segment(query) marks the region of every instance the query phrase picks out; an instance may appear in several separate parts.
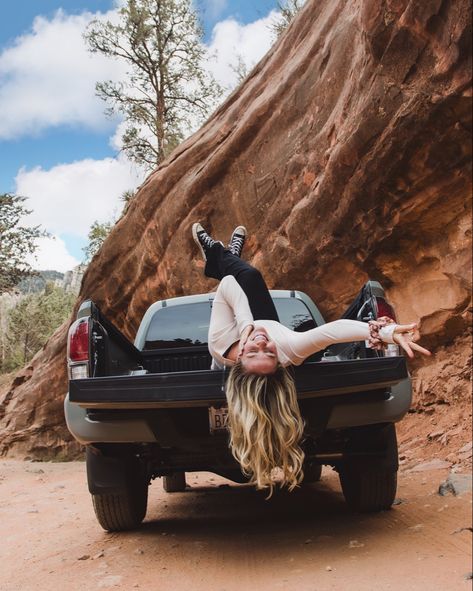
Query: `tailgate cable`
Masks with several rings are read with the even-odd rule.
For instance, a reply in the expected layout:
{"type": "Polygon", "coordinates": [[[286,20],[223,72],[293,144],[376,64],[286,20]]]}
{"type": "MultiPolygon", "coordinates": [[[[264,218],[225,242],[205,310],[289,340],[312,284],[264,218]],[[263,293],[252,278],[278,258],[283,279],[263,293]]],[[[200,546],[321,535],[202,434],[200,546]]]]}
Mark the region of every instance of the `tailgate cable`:
{"type": "Polygon", "coordinates": [[[224,363],[222,374],[221,391],[221,392],[225,394],[225,378],[226,366],[224,363]]]}
{"type": "MultiPolygon", "coordinates": [[[[95,375],[98,363],[98,353],[96,348],[95,347],[94,354],[94,360],[93,373],[92,377],[95,377],[95,375]]],[[[96,342],[103,339],[102,335],[98,335],[94,332],[92,336],[95,345],[98,343],[96,342]]]]}

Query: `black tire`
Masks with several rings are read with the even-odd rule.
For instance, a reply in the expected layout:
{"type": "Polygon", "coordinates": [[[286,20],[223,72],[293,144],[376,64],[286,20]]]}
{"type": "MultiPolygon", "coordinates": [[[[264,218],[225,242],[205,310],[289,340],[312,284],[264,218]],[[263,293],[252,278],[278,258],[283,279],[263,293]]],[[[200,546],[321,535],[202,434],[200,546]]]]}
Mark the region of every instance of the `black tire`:
{"type": "Polygon", "coordinates": [[[322,465],[318,464],[310,464],[304,467],[304,477],[302,483],[304,484],[308,484],[320,481],[321,477],[322,469],[322,465]]]}
{"type": "Polygon", "coordinates": [[[186,487],[185,472],[178,472],[167,476],[163,476],[163,488],[165,492],[170,493],[179,492],[183,492],[186,487]]]}
{"type": "Polygon", "coordinates": [[[395,498],[397,487],[397,470],[380,466],[366,466],[355,465],[340,468],[340,480],[343,493],[347,504],[354,510],[360,512],[377,512],[390,509],[395,498]]]}
{"type": "Polygon", "coordinates": [[[148,494],[148,482],[143,482],[126,491],[117,493],[92,494],[93,505],[97,520],[104,530],[111,532],[122,531],[138,528],[146,514],[148,494]]]}
{"type": "Polygon", "coordinates": [[[99,524],[107,531],[120,531],[133,529],[139,526],[146,515],[149,479],[144,464],[137,457],[118,446],[103,450],[87,445],[86,454],[86,460],[88,487],[91,494],[94,510],[99,524]]]}

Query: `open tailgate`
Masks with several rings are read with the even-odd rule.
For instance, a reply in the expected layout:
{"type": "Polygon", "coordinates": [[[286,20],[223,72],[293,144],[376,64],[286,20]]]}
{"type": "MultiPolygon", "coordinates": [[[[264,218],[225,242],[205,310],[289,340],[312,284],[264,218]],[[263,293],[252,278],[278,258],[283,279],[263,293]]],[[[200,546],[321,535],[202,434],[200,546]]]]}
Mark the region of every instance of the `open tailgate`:
{"type": "MultiPolygon", "coordinates": [[[[99,377],[71,380],[69,387],[69,400],[85,408],[155,408],[207,406],[211,403],[226,403],[223,385],[224,376],[222,371],[201,370],[193,371],[153,374],[99,377]]],[[[296,384],[299,398],[314,398],[387,388],[396,384],[408,377],[408,373],[405,358],[400,356],[340,361],[306,363],[295,368],[296,384]]]]}

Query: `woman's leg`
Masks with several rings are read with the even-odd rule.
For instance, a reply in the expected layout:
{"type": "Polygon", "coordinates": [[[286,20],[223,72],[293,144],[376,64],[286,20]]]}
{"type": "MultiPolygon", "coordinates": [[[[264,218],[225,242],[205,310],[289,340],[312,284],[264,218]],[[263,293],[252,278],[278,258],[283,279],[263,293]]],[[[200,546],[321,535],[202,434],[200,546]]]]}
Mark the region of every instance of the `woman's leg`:
{"type": "Polygon", "coordinates": [[[228,275],[233,275],[247,296],[254,320],[272,320],[279,321],[276,309],[265,282],[260,272],[245,261],[234,255],[220,243],[215,243],[212,247],[207,250],[206,255],[207,259],[205,269],[205,275],[219,280],[228,275]]]}

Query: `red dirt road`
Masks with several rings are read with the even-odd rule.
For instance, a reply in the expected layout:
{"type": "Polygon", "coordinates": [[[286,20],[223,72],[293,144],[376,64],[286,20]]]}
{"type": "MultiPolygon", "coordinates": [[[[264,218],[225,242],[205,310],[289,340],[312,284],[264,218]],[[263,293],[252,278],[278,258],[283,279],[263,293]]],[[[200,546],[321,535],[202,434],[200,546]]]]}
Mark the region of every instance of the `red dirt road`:
{"type": "Polygon", "coordinates": [[[336,474],[325,468],[322,482],[308,486],[291,494],[278,493],[270,502],[248,486],[236,485],[210,474],[188,475],[189,489],[183,493],[165,494],[159,480],[151,485],[148,513],[141,530],[117,534],[105,533],[96,522],[86,485],[85,463],[37,463],[6,460],[0,462],[0,591],[77,591],[98,589],[180,591],[319,591],[332,590],[367,591],[402,590],[443,591],[470,590],[472,581],[465,579],[471,569],[471,494],[441,497],[437,493],[438,485],[448,476],[445,470],[401,474],[398,495],[404,501],[387,512],[375,515],[358,515],[349,512],[342,498],[336,474]]]}

